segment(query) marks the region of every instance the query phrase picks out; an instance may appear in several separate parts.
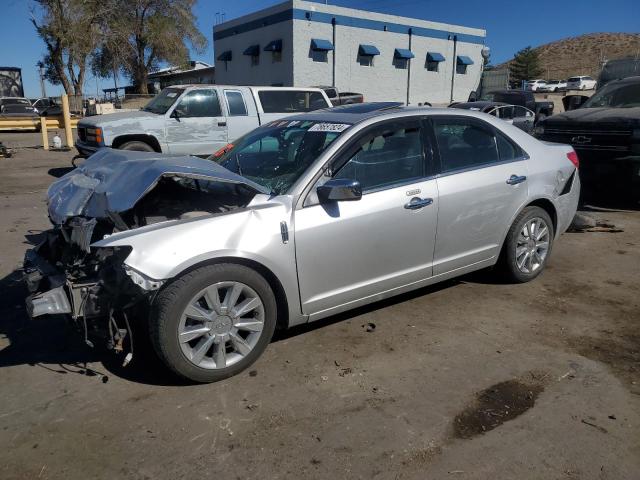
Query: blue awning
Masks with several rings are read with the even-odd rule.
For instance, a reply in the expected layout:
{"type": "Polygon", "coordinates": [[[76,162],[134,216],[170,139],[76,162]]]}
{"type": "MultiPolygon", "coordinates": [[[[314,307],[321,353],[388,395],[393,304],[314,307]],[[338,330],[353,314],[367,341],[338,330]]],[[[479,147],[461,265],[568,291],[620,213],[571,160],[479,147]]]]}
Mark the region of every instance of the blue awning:
{"type": "Polygon", "coordinates": [[[259,56],[260,52],[260,48],[259,45],[252,45],[245,49],[243,53],[244,55],[253,56],[259,56]]]}
{"type": "Polygon", "coordinates": [[[415,57],[415,56],[411,50],[407,49],[400,49],[396,48],[394,52],[394,56],[395,58],[406,59],[411,59],[415,57]]]}
{"type": "Polygon", "coordinates": [[[283,51],[282,50],[282,40],[280,39],[279,39],[271,41],[266,47],[265,45],[264,51],[279,52],[283,51]]]}
{"type": "Polygon", "coordinates": [[[457,64],[469,65],[473,65],[474,63],[472,59],[470,57],[460,55],[462,56],[457,56],[457,64]]]}
{"type": "Polygon", "coordinates": [[[441,62],[445,61],[445,57],[441,54],[436,52],[427,52],[427,60],[433,62],[441,62]]]}
{"type": "Polygon", "coordinates": [[[360,44],[358,53],[362,56],[373,56],[380,55],[380,52],[376,46],[372,45],[360,44]]]}
{"type": "Polygon", "coordinates": [[[330,41],[321,39],[312,39],[311,42],[311,49],[317,51],[330,51],[334,50],[334,46],[333,45],[330,41]]]}
{"type": "Polygon", "coordinates": [[[230,51],[225,51],[218,56],[217,59],[217,60],[222,61],[231,61],[232,59],[232,51],[228,50],[230,51]]]}

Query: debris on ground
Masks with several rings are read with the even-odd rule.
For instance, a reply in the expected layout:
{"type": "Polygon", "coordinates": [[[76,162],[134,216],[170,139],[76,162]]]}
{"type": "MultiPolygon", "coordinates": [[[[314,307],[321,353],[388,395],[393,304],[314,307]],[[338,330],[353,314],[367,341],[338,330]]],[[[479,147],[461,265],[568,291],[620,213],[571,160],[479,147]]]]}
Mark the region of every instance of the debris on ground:
{"type": "Polygon", "coordinates": [[[376,325],[373,323],[370,322],[361,326],[363,326],[364,329],[365,327],[366,332],[372,332],[376,329],[376,325]]]}
{"type": "Polygon", "coordinates": [[[570,226],[567,231],[575,233],[591,232],[614,233],[624,232],[624,230],[604,221],[600,221],[582,212],[577,212],[570,226]]]}
{"type": "Polygon", "coordinates": [[[462,412],[455,417],[453,426],[455,437],[467,439],[494,429],[506,422],[519,416],[534,406],[537,396],[545,389],[541,383],[525,383],[519,380],[509,380],[494,385],[478,393],[475,401],[462,412]]]}
{"type": "Polygon", "coordinates": [[[11,157],[13,153],[12,150],[7,147],[1,142],[0,143],[0,158],[9,158],[11,157]]]}
{"type": "Polygon", "coordinates": [[[600,431],[600,432],[605,434],[609,432],[604,428],[600,426],[590,422],[583,419],[580,422],[586,425],[590,426],[600,431]]]}

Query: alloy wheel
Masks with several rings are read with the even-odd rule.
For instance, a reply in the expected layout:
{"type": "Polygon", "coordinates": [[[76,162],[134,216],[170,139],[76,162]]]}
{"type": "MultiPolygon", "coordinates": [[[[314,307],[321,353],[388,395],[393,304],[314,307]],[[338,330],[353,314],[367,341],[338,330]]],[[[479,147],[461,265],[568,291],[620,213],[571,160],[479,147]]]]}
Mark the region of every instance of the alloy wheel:
{"type": "Polygon", "coordinates": [[[178,338],[182,352],[189,361],[200,368],[211,369],[219,369],[229,367],[248,355],[256,345],[261,336],[264,327],[265,309],[262,300],[252,288],[240,282],[229,281],[216,283],[205,288],[199,292],[190,300],[182,314],[178,328],[178,338]]]}
{"type": "Polygon", "coordinates": [[[539,217],[534,217],[526,222],[523,226],[517,238],[515,259],[517,268],[522,272],[527,274],[531,274],[539,270],[544,264],[549,251],[550,230],[545,220],[539,217]]]}

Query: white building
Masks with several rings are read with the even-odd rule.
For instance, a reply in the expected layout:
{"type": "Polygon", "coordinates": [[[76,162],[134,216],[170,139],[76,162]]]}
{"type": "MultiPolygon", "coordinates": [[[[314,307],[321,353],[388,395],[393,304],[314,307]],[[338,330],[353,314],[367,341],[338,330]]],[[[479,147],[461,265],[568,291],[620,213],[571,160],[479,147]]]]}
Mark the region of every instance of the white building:
{"type": "Polygon", "coordinates": [[[341,90],[363,93],[366,101],[399,101],[415,104],[427,101],[436,104],[467,100],[470,92],[477,89],[482,71],[483,60],[481,53],[486,35],[485,30],[346,8],[300,0],[290,0],[275,6],[216,25],[213,32],[216,61],[216,83],[223,84],[300,86],[331,85],[341,90]]]}

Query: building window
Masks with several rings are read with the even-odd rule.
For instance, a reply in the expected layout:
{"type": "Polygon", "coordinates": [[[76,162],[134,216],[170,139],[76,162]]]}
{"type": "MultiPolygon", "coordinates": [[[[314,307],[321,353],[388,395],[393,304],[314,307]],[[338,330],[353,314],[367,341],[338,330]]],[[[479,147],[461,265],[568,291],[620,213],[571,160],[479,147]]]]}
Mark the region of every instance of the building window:
{"type": "Polygon", "coordinates": [[[360,44],[358,50],[358,61],[361,66],[374,67],[374,57],[381,54],[376,46],[368,44],[360,44]]]}
{"type": "Polygon", "coordinates": [[[439,63],[444,62],[446,58],[441,54],[437,52],[427,52],[426,61],[426,67],[428,71],[437,72],[439,71],[439,63]]]}
{"type": "Polygon", "coordinates": [[[328,63],[328,52],[334,50],[334,46],[330,41],[321,39],[312,39],[310,47],[310,58],[315,62],[328,63]]]}
{"type": "Polygon", "coordinates": [[[408,67],[408,63],[409,59],[403,58],[399,58],[395,57],[393,61],[393,64],[396,69],[407,69],[408,67]]]}
{"type": "Polygon", "coordinates": [[[358,55],[358,61],[361,66],[369,67],[373,67],[374,65],[374,59],[375,57],[371,55],[358,55]]]}
{"type": "Polygon", "coordinates": [[[405,49],[395,49],[394,54],[393,65],[398,69],[407,69],[410,59],[414,58],[414,54],[411,50],[405,49]]]}
{"type": "Polygon", "coordinates": [[[474,64],[473,60],[470,57],[461,55],[456,58],[456,73],[459,74],[466,74],[467,72],[467,67],[474,64]]]}
{"type": "Polygon", "coordinates": [[[271,52],[272,63],[280,63],[282,60],[282,39],[276,39],[267,44],[263,51],[271,52]]]}

